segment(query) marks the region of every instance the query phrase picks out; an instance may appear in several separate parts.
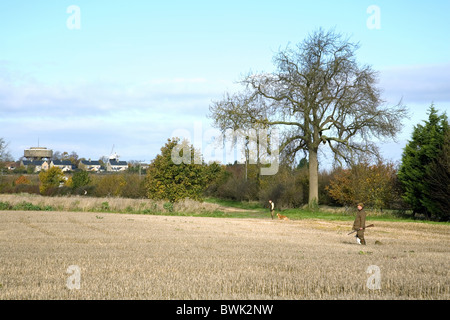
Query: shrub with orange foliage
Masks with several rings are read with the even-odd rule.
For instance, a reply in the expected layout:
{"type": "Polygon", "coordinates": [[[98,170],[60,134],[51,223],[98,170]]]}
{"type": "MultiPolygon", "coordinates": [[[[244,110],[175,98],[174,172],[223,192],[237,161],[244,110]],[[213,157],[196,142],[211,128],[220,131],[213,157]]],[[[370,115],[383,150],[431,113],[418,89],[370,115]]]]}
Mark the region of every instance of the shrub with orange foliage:
{"type": "Polygon", "coordinates": [[[380,161],[376,164],[372,165],[367,162],[363,162],[355,165],[348,169],[338,169],[335,173],[330,183],[326,188],[332,198],[343,205],[353,205],[358,202],[363,202],[367,206],[381,209],[389,207],[398,197],[396,190],[396,169],[393,163],[389,163],[385,164],[380,161]]]}
{"type": "Polygon", "coordinates": [[[20,177],[16,179],[14,183],[16,184],[14,185],[28,184],[32,183],[31,182],[28,178],[23,175],[20,176],[20,177]]]}

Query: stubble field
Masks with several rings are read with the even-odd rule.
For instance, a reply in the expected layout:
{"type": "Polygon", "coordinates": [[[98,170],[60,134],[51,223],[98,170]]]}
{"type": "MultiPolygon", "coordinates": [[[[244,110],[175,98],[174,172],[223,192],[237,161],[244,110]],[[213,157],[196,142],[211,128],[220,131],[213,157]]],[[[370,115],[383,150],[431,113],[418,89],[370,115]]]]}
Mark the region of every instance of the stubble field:
{"type": "Polygon", "coordinates": [[[0,215],[0,299],[296,299],[450,299],[449,278],[450,226],[403,222],[375,222],[375,227],[366,232],[367,246],[357,245],[353,237],[348,235],[352,222],[315,220],[282,221],[266,219],[246,219],[163,216],[78,212],[2,211],[0,215]]]}

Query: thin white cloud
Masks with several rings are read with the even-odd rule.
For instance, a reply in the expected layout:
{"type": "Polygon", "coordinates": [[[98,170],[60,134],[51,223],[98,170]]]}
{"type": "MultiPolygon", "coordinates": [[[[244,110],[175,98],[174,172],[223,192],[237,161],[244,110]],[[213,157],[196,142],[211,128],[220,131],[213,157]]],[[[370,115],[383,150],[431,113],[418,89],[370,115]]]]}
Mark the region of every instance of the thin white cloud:
{"type": "Polygon", "coordinates": [[[219,81],[212,81],[202,78],[177,78],[153,79],[139,83],[88,83],[47,85],[33,79],[17,82],[13,78],[24,78],[9,71],[8,78],[0,76],[0,136],[10,142],[11,152],[16,159],[23,155],[23,148],[33,146],[39,140],[49,148],[60,151],[77,152],[80,157],[87,157],[95,159],[103,155],[114,144],[120,148],[121,155],[126,159],[144,158],[150,161],[157,153],[174,131],[180,128],[190,128],[195,121],[206,118],[210,101],[223,93],[223,83],[219,81]]]}
{"type": "Polygon", "coordinates": [[[432,102],[450,103],[450,63],[443,64],[423,65],[416,65],[394,66],[381,70],[381,78],[380,85],[384,92],[385,98],[395,102],[402,98],[405,103],[424,103],[429,105],[432,102]]]}
{"type": "Polygon", "coordinates": [[[208,104],[213,97],[221,92],[220,83],[200,78],[187,79],[179,78],[172,79],[156,79],[143,83],[132,84],[104,83],[78,84],[72,85],[62,84],[55,86],[34,82],[29,82],[18,86],[5,79],[0,79],[0,115],[4,117],[22,115],[34,116],[35,115],[52,117],[81,115],[88,116],[96,116],[108,114],[123,110],[130,110],[152,112],[195,112],[200,104],[208,104]]]}

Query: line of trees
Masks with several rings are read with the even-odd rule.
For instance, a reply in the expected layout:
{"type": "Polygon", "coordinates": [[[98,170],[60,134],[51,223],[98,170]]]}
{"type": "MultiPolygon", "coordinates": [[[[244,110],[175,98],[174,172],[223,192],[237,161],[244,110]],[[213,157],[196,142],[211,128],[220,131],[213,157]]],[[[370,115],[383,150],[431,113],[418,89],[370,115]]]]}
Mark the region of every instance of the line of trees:
{"type": "MultiPolygon", "coordinates": [[[[186,198],[202,201],[206,197],[215,197],[239,201],[258,201],[264,205],[269,199],[273,199],[279,209],[303,207],[308,204],[309,194],[309,161],[305,156],[295,166],[281,158],[278,173],[272,176],[263,176],[259,174],[261,165],[230,164],[224,165],[194,161],[195,150],[189,142],[174,138],[168,140],[150,165],[145,176],[134,173],[121,173],[106,175],[99,175],[81,171],[66,176],[59,168],[54,167],[38,175],[3,175],[0,184],[0,192],[26,192],[50,195],[74,194],[100,197],[111,196],[116,197],[162,199],[174,202],[186,198]],[[176,164],[173,160],[174,153],[186,160],[176,164]]],[[[380,210],[387,209],[412,210],[414,214],[420,214],[428,219],[450,221],[450,129],[446,114],[439,115],[432,105],[428,114],[428,119],[415,127],[411,139],[404,149],[401,163],[397,164],[370,157],[363,157],[357,162],[344,166],[337,166],[330,171],[322,170],[318,171],[318,192],[320,205],[353,207],[356,202],[363,202],[369,207],[380,210]]]]}

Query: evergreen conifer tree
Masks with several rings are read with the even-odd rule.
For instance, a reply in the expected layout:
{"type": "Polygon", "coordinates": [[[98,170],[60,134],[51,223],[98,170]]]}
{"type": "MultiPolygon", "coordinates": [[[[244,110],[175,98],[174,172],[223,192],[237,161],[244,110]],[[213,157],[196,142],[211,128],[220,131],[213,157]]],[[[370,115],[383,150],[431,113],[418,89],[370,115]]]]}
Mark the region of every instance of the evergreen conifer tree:
{"type": "Polygon", "coordinates": [[[412,139],[408,143],[404,149],[402,157],[402,163],[398,173],[399,182],[401,182],[404,193],[403,197],[406,203],[410,205],[414,213],[418,213],[425,214],[428,219],[439,214],[436,204],[430,196],[430,171],[431,165],[442,155],[444,144],[444,139],[446,132],[449,128],[448,120],[446,114],[438,115],[437,111],[432,104],[429,109],[428,120],[424,122],[424,125],[419,124],[413,128],[412,139]]]}

